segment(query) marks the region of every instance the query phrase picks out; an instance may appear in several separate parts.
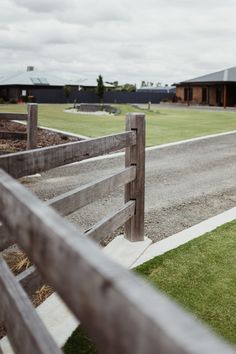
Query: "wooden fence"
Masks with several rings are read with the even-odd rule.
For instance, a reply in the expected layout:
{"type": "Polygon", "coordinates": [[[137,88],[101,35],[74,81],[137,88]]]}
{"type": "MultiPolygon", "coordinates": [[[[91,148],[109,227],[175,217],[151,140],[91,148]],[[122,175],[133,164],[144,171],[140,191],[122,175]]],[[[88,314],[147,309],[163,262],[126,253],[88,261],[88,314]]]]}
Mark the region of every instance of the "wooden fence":
{"type": "Polygon", "coordinates": [[[83,325],[100,350],[105,354],[157,354],[234,354],[234,349],[221,341],[166,297],[152,288],[129,271],[107,258],[93,240],[98,241],[125,222],[126,237],[132,241],[143,240],[144,174],[144,114],[130,114],[127,118],[127,132],[120,134],[86,141],[71,143],[60,146],[24,152],[0,157],[0,219],[4,226],[1,230],[0,241],[1,249],[14,242],[27,254],[37,269],[33,266],[15,278],[0,255],[0,320],[4,322],[9,339],[16,353],[23,354],[61,353],[42,323],[26,294],[30,294],[45,281],[53,287],[83,325]],[[117,174],[87,185],[43,203],[18,182],[14,179],[22,176],[113,151],[126,148],[126,167],[117,174]],[[121,185],[125,185],[125,206],[96,225],[86,235],[70,224],[58,214],[67,215],[121,185]]]}
{"type": "Polygon", "coordinates": [[[10,113],[0,112],[0,120],[10,121],[15,120],[22,121],[26,121],[27,123],[27,149],[33,149],[37,147],[37,135],[38,115],[38,109],[37,104],[27,104],[27,113],[10,113]]]}

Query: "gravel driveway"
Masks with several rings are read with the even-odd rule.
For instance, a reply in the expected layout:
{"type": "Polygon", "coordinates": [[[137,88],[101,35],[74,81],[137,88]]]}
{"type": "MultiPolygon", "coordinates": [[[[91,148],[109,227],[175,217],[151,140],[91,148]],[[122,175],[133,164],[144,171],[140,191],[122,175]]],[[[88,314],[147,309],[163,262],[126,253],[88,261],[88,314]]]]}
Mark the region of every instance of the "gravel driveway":
{"type": "MultiPolygon", "coordinates": [[[[146,235],[154,241],[162,239],[235,206],[236,202],[236,134],[227,135],[178,145],[146,152],[146,200],[145,215],[146,235]]],[[[52,170],[43,174],[41,178],[25,184],[42,199],[45,200],[81,185],[111,174],[124,167],[124,157],[113,158],[76,164],[52,170]]],[[[123,199],[123,189],[119,188],[115,193],[84,208],[68,217],[68,219],[86,229],[90,227],[104,216],[122,205],[123,199]]]]}

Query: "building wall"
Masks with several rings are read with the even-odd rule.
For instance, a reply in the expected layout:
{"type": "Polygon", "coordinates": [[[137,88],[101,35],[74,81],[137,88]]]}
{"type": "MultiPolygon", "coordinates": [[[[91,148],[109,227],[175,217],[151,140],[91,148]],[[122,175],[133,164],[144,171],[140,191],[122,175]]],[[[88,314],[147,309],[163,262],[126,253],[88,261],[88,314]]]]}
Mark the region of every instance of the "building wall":
{"type": "Polygon", "coordinates": [[[13,99],[17,101],[19,96],[19,89],[16,87],[10,87],[8,90],[8,95],[10,99],[13,99]]]}
{"type": "Polygon", "coordinates": [[[209,87],[208,96],[209,94],[209,105],[211,105],[215,106],[216,104],[216,88],[214,86],[210,86],[212,87],[209,87]]]}
{"type": "Polygon", "coordinates": [[[198,86],[194,87],[193,88],[193,98],[192,103],[199,104],[203,103],[202,102],[202,87],[198,86]]]}
{"type": "MultiPolygon", "coordinates": [[[[197,104],[201,104],[202,102],[202,87],[200,86],[191,86],[191,87],[193,90],[192,100],[190,100],[190,103],[197,104]]],[[[185,99],[185,93],[184,95],[185,88],[184,86],[180,86],[176,88],[176,95],[180,102],[186,102],[185,99]]]]}
{"type": "Polygon", "coordinates": [[[179,86],[177,87],[176,88],[176,96],[179,101],[184,102],[184,87],[180,86],[179,86]]]}

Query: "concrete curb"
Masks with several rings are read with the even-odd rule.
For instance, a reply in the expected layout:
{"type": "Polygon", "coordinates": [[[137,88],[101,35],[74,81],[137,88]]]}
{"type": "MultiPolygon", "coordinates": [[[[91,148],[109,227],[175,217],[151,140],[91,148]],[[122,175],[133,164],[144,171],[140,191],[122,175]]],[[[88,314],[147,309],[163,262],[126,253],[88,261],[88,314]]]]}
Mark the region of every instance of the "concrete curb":
{"type": "Polygon", "coordinates": [[[206,233],[214,230],[218,227],[222,225],[232,221],[236,219],[236,207],[225,212],[204,221],[187,229],[153,244],[148,248],[132,266],[132,268],[136,267],[150,260],[155,257],[163,254],[205,234],[206,233]]]}
{"type": "MultiPolygon", "coordinates": [[[[39,125],[38,128],[54,132],[67,135],[72,137],[76,137],[84,140],[88,140],[92,138],[85,136],[69,132],[56,129],[42,126],[39,125]]],[[[26,125],[26,123],[21,121],[13,120],[13,122],[17,122],[15,123],[26,125]]]]}
{"type": "Polygon", "coordinates": [[[39,126],[37,127],[43,129],[58,133],[67,135],[72,137],[76,137],[84,140],[88,140],[92,138],[90,138],[82,135],[69,132],[56,129],[52,128],[50,128],[42,126],[39,126]]]}
{"type": "Polygon", "coordinates": [[[146,237],[145,237],[144,241],[136,242],[131,242],[128,240],[122,235],[121,235],[114,238],[103,250],[104,253],[108,256],[114,261],[122,265],[127,268],[131,268],[131,267],[149,247],[152,243],[152,240],[146,237]]]}
{"type": "MultiPolygon", "coordinates": [[[[222,133],[215,134],[199,137],[194,138],[175,142],[149,147],[145,149],[146,152],[156,150],[158,150],[174,146],[179,146],[177,145],[192,143],[190,142],[202,141],[213,138],[235,134],[236,134],[236,129],[235,131],[231,131],[222,133]]],[[[86,163],[92,161],[97,161],[102,160],[115,158],[119,157],[124,156],[125,152],[119,152],[117,153],[95,157],[90,159],[72,163],[72,164],[69,165],[73,165],[81,163],[86,163]]]]}

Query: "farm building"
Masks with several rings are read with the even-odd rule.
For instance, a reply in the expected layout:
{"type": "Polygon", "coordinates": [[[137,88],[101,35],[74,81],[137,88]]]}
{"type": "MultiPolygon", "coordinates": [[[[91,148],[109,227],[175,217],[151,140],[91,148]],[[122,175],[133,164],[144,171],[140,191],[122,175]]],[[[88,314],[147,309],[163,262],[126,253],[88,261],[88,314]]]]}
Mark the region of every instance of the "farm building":
{"type": "Polygon", "coordinates": [[[204,105],[229,107],[236,106],[236,67],[235,67],[206,75],[189,80],[181,82],[176,85],[176,95],[179,101],[189,104],[202,104],[204,105]]]}

